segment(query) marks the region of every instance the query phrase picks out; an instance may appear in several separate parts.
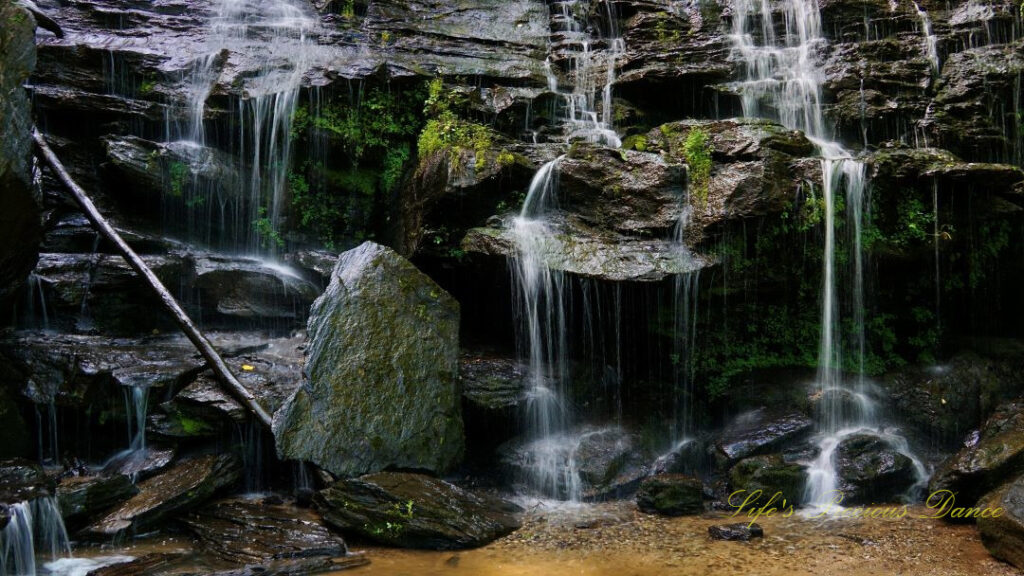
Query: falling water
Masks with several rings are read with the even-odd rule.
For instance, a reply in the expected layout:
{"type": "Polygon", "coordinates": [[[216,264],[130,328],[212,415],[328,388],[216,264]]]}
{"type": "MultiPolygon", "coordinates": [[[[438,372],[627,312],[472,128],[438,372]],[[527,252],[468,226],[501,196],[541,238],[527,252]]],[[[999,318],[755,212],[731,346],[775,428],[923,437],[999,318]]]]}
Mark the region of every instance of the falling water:
{"type": "Polygon", "coordinates": [[[70,555],[70,542],[55,499],[50,496],[14,504],[9,507],[10,518],[7,524],[0,533],[0,576],[36,575],[36,555],[45,555],[51,559],[70,555]]]}
{"type": "Polygon", "coordinates": [[[917,2],[913,2],[921,22],[921,31],[925,38],[925,53],[931,66],[931,71],[933,75],[937,75],[940,68],[940,64],[937,47],[937,39],[933,32],[932,23],[928,14],[917,2]]]}
{"type": "Polygon", "coordinates": [[[833,139],[826,129],[822,109],[822,72],[816,61],[819,49],[825,45],[817,3],[813,0],[786,0],[780,5],[785,34],[777,37],[773,4],[766,0],[737,0],[731,37],[735,56],[743,65],[746,78],[738,83],[745,117],[773,115],[788,128],[802,130],[817,147],[821,156],[824,205],[824,237],[821,300],[821,323],[817,379],[820,406],[819,439],[820,455],[809,464],[808,501],[811,505],[828,504],[837,481],[833,452],[849,429],[878,430],[879,425],[873,405],[851,410],[844,400],[851,395],[869,404],[874,401],[865,392],[863,373],[865,351],[863,265],[861,238],[866,186],[865,166],[833,139]],[[851,259],[850,282],[841,288],[851,303],[852,341],[847,344],[854,355],[858,378],[851,384],[843,380],[843,344],[840,340],[840,312],[836,265],[837,233],[835,222],[837,197],[845,192],[848,242],[851,259]]]}
{"type": "Polygon", "coordinates": [[[146,422],[148,407],[148,387],[134,385],[124,388],[125,405],[127,418],[128,450],[133,452],[146,450],[146,422]]]}
{"type": "MultiPolygon", "coordinates": [[[[533,178],[519,216],[512,221],[511,230],[517,246],[517,255],[509,263],[515,291],[514,302],[518,319],[520,350],[528,365],[527,427],[531,442],[527,448],[532,488],[543,494],[574,500],[580,497],[580,485],[574,453],[583,436],[568,433],[572,416],[566,400],[569,380],[566,278],[563,273],[548,267],[544,256],[557,248],[558,240],[548,221],[558,206],[558,185],[559,157],[541,167],[533,178]]],[[[571,91],[561,90],[550,57],[546,62],[549,89],[560,96],[564,104],[563,125],[566,141],[583,140],[617,147],[622,143],[612,127],[612,85],[615,79],[616,61],[625,47],[617,35],[612,5],[605,3],[610,38],[594,40],[574,14],[589,12],[590,2],[572,0],[550,4],[553,34],[551,54],[568,61],[574,83],[571,91]],[[593,47],[601,42],[608,47],[599,51],[593,47]]]]}
{"type": "Polygon", "coordinates": [[[249,252],[274,251],[283,213],[291,149],[290,132],[304,73],[309,67],[310,50],[318,21],[308,8],[291,0],[256,1],[252,0],[217,0],[208,27],[207,54],[197,59],[186,76],[185,126],[179,126],[168,120],[167,135],[192,145],[178,147],[197,155],[189,158],[189,171],[204,161],[199,152],[213,145],[204,126],[207,99],[219,81],[225,58],[239,57],[263,62],[257,76],[244,78],[244,96],[238,99],[237,109],[232,116],[238,138],[233,144],[242,165],[236,168],[242,182],[205,183],[202,187],[196,175],[192,173],[191,188],[185,191],[180,183],[169,193],[180,197],[184,191],[190,196],[174,200],[184,202],[189,234],[202,242],[217,244],[224,248],[249,252]]]}

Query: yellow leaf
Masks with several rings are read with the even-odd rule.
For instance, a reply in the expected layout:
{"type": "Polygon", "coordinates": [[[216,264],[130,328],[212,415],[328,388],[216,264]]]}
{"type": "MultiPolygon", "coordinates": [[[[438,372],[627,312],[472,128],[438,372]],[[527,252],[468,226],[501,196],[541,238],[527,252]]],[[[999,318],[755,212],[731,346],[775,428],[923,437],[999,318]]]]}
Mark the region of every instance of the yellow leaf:
{"type": "Polygon", "coordinates": [[[243,364],[241,367],[243,371],[252,371],[254,370],[254,366],[246,364],[243,364]]]}

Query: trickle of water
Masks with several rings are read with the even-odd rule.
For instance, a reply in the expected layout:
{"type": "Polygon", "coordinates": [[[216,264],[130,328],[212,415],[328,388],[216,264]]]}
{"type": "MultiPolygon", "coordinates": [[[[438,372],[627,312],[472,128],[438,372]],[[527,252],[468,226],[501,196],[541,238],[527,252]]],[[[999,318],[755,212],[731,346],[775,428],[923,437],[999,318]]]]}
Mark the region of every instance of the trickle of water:
{"type": "Polygon", "coordinates": [[[134,385],[130,387],[124,387],[125,406],[127,418],[128,450],[133,452],[146,450],[146,422],[148,407],[148,398],[149,390],[147,386],[134,385]]]}

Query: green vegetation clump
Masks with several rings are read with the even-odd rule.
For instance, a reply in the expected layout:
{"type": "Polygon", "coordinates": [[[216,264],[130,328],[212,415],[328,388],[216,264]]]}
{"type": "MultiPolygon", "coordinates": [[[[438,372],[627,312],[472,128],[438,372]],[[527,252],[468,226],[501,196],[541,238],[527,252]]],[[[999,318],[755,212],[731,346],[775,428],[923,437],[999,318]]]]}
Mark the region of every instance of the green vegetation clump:
{"type": "Polygon", "coordinates": [[[711,169],[711,149],[708,133],[700,128],[693,128],[688,133],[683,146],[684,157],[689,169],[689,176],[691,200],[698,206],[706,206],[708,198],[709,185],[711,169]]]}
{"type": "Polygon", "coordinates": [[[428,94],[423,113],[429,118],[418,138],[418,152],[421,159],[427,158],[442,151],[447,151],[450,155],[450,162],[456,169],[461,168],[463,152],[471,150],[475,153],[475,169],[480,170],[487,166],[487,153],[492,146],[491,131],[485,126],[461,118],[456,111],[465,104],[460,95],[451,91],[445,91],[443,81],[439,77],[429,83],[428,94]]]}
{"type": "Polygon", "coordinates": [[[329,99],[316,109],[300,105],[292,119],[291,135],[300,151],[296,156],[305,160],[292,168],[288,176],[294,218],[292,228],[299,232],[312,234],[328,248],[337,249],[373,236],[374,222],[382,218],[389,198],[399,186],[410,163],[414,142],[423,125],[422,109],[425,96],[424,86],[420,84],[401,90],[388,87],[373,87],[348,97],[329,99]]]}

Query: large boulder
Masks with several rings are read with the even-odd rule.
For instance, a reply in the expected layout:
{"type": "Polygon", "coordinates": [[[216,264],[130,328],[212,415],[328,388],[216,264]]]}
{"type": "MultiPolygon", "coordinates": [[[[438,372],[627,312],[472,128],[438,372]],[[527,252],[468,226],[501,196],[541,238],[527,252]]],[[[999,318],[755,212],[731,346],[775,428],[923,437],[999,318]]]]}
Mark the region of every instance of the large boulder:
{"type": "Polygon", "coordinates": [[[341,255],[325,293],[314,303],[309,321],[309,353],[305,371],[309,383],[299,387],[275,416],[273,427],[278,453],[282,458],[309,461],[339,476],[353,476],[391,468],[429,470],[440,474],[452,468],[462,457],[464,438],[457,381],[459,309],[456,301],[413,265],[388,248],[369,242],[341,255]]]}
{"type": "Polygon", "coordinates": [[[899,501],[918,480],[914,462],[884,439],[871,434],[854,434],[843,439],[836,448],[835,457],[837,472],[839,479],[837,488],[843,493],[843,503],[847,505],[872,504],[899,501]]]}
{"type": "Polygon", "coordinates": [[[981,511],[977,518],[977,523],[983,544],[993,556],[1010,563],[1020,569],[1024,569],[1024,476],[1020,476],[981,498],[977,504],[981,511]],[[1003,512],[995,516],[996,510],[1001,508],[1003,512]],[[989,512],[985,515],[986,508],[989,512]]]}
{"type": "Polygon", "coordinates": [[[703,484],[699,479],[689,476],[678,474],[659,474],[647,478],[641,483],[636,496],[638,508],[644,512],[672,516],[695,515],[704,512],[703,499],[703,484]]]}
{"type": "Polygon", "coordinates": [[[86,529],[83,534],[88,537],[103,539],[128,531],[134,533],[159,524],[173,513],[182,512],[197,506],[221,490],[235,483],[241,477],[242,461],[233,454],[202,456],[181,461],[165,472],[141,482],[138,486],[138,493],[86,529]]]}
{"type": "Polygon", "coordinates": [[[944,462],[934,474],[929,485],[929,493],[941,490],[948,490],[956,494],[957,504],[969,506],[976,502],[980,496],[997,486],[1006,479],[1024,473],[1024,401],[1015,401],[1000,405],[985,423],[981,430],[970,435],[966,444],[959,452],[944,462]]]}
{"type": "Polygon", "coordinates": [[[36,262],[40,230],[40,211],[31,183],[32,124],[31,105],[23,85],[36,65],[35,23],[31,14],[17,2],[4,2],[0,9],[0,19],[4,24],[0,32],[0,133],[4,134],[0,142],[0,188],[3,192],[4,209],[0,213],[0,305],[5,304],[25,279],[36,262]]]}
{"type": "Polygon", "coordinates": [[[353,479],[341,480],[318,493],[313,501],[327,523],[347,534],[356,535],[389,545],[414,548],[439,549],[457,549],[481,546],[518,528],[517,506],[501,500],[469,492],[444,481],[418,474],[384,472],[353,479]]]}

